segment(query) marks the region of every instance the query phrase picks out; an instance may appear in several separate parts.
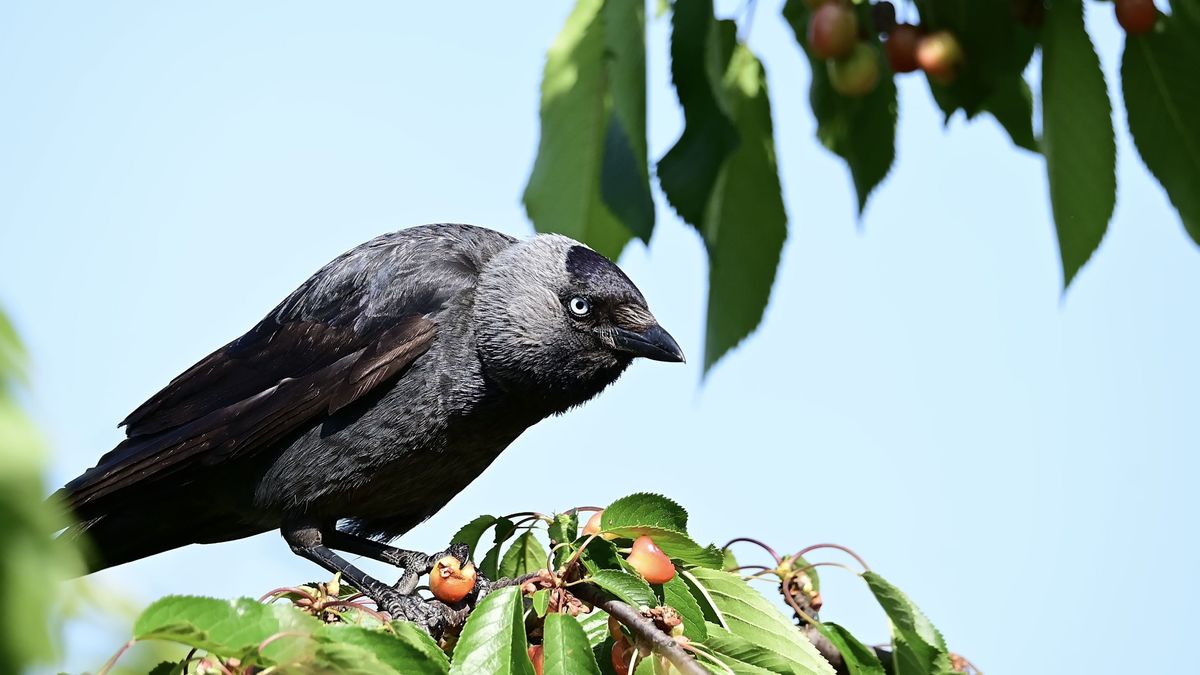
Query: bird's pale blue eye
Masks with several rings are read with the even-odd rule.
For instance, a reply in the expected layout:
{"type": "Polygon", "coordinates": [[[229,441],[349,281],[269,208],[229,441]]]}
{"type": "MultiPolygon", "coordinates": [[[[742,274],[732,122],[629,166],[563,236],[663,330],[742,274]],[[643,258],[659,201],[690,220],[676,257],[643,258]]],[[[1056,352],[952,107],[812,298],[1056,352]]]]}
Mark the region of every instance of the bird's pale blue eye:
{"type": "Polygon", "coordinates": [[[568,307],[571,313],[578,317],[586,316],[590,311],[590,305],[586,299],[580,296],[576,296],[571,298],[568,303],[568,307]]]}

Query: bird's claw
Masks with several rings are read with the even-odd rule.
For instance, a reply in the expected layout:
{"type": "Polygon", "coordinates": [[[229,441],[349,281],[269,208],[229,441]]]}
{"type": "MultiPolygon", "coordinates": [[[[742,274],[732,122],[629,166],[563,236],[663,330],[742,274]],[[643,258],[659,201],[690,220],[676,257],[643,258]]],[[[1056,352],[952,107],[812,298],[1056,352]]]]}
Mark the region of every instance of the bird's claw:
{"type": "Polygon", "coordinates": [[[377,591],[373,599],[380,610],[385,612],[394,620],[404,620],[414,623],[434,637],[440,636],[452,618],[450,610],[445,604],[435,600],[426,600],[415,594],[404,594],[392,588],[384,588],[377,591]]]}
{"type": "Polygon", "coordinates": [[[451,556],[457,559],[461,564],[465,565],[469,558],[469,547],[464,544],[453,544],[444,551],[430,555],[415,551],[406,551],[391,562],[404,571],[393,587],[398,592],[405,595],[411,595],[415,590],[421,576],[430,573],[433,569],[435,563],[447,556],[451,556]]]}

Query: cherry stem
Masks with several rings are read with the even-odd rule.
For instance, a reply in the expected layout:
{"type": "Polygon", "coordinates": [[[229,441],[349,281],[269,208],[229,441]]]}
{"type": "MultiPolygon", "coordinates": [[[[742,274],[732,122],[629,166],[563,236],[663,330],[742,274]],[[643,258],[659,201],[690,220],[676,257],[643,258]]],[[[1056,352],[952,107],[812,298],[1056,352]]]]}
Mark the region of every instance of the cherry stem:
{"type": "Polygon", "coordinates": [[[97,673],[97,675],[107,675],[115,665],[122,655],[135,644],[136,639],[132,639],[126,643],[103,665],[97,673]]]}
{"type": "Polygon", "coordinates": [[[567,562],[567,563],[562,566],[563,573],[576,563],[583,552],[591,542],[599,536],[599,533],[590,535],[567,562]]]}
{"type": "Polygon", "coordinates": [[[782,558],[773,548],[761,541],[753,538],[745,537],[740,537],[731,540],[722,547],[722,551],[729,549],[734,543],[743,542],[754,544],[760,547],[773,557],[778,566],[782,561],[782,558]]]}
{"type": "Polygon", "coordinates": [[[854,551],[848,547],[832,543],[822,543],[809,546],[802,549],[796,553],[796,557],[803,557],[806,553],[823,548],[832,548],[846,553],[852,557],[863,567],[864,571],[869,571],[870,569],[865,560],[854,551]]]}
{"type": "Polygon", "coordinates": [[[770,567],[762,565],[744,565],[732,569],[727,571],[734,572],[750,569],[757,570],[769,572],[773,572],[775,568],[770,567]]]}
{"type": "Polygon", "coordinates": [[[797,573],[805,572],[816,567],[835,567],[843,569],[857,576],[860,574],[849,566],[842,563],[830,561],[820,561],[822,562],[812,563],[793,570],[797,573]]]}
{"type": "Polygon", "coordinates": [[[528,520],[538,519],[550,521],[550,517],[539,512],[528,511],[524,512],[517,512],[502,517],[503,519],[512,520],[519,518],[524,518],[528,520]]]}
{"type": "Polygon", "coordinates": [[[605,510],[601,507],[589,506],[579,506],[569,510],[572,512],[595,512],[605,510]]]}
{"type": "Polygon", "coordinates": [[[773,568],[750,575],[748,575],[741,577],[746,581],[766,581],[779,582],[780,578],[777,572],[773,568]]]}
{"type": "Polygon", "coordinates": [[[297,587],[281,587],[272,590],[266,593],[259,598],[258,602],[263,603],[270,598],[272,602],[279,599],[282,595],[293,594],[299,595],[310,601],[316,601],[315,596],[297,587]]]}
{"type": "MultiPolygon", "coordinates": [[[[521,529],[526,523],[537,522],[537,521],[550,522],[549,519],[541,514],[529,514],[522,518],[514,522],[514,529],[521,529]]],[[[534,525],[526,526],[526,529],[533,529],[534,525]]]]}

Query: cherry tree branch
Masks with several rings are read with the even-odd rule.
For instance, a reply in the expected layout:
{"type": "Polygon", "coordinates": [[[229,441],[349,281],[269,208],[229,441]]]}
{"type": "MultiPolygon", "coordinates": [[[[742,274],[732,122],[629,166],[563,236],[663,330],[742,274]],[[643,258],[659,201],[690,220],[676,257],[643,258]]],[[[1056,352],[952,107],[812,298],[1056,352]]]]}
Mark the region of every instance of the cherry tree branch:
{"type": "Polygon", "coordinates": [[[626,603],[610,596],[593,586],[586,584],[581,584],[571,588],[572,593],[581,599],[603,610],[628,628],[652,648],[657,653],[666,658],[684,675],[711,675],[693,657],[668,635],[659,630],[651,620],[643,616],[637,609],[626,603]]]}

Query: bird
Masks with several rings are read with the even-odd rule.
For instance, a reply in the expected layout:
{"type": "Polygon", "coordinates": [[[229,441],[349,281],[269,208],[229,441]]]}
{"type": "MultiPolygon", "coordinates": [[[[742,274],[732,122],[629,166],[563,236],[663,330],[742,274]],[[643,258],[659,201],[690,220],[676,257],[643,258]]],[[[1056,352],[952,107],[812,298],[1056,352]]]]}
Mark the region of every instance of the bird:
{"type": "MultiPolygon", "coordinates": [[[[529,426],[587,402],[616,380],[637,357],[672,363],[685,361],[680,345],[657,322],[641,292],[615,263],[578,241],[553,233],[520,239],[480,226],[442,223],[416,226],[374,238],[342,254],[315,273],[252,328],[183,372],[120,422],[127,437],[54,495],[77,519],[61,536],[85,540],[89,573],[192,544],[219,543],[278,529],[293,552],[342,577],[393,615],[432,625],[440,616],[413,594],[417,575],[428,572],[435,557],[390,546],[391,542],[438,511],[478,476],[529,426]],[[383,560],[405,570],[393,586],[367,575],[335,551],[383,560]]],[[[447,549],[462,559],[467,551],[447,549]]]]}

